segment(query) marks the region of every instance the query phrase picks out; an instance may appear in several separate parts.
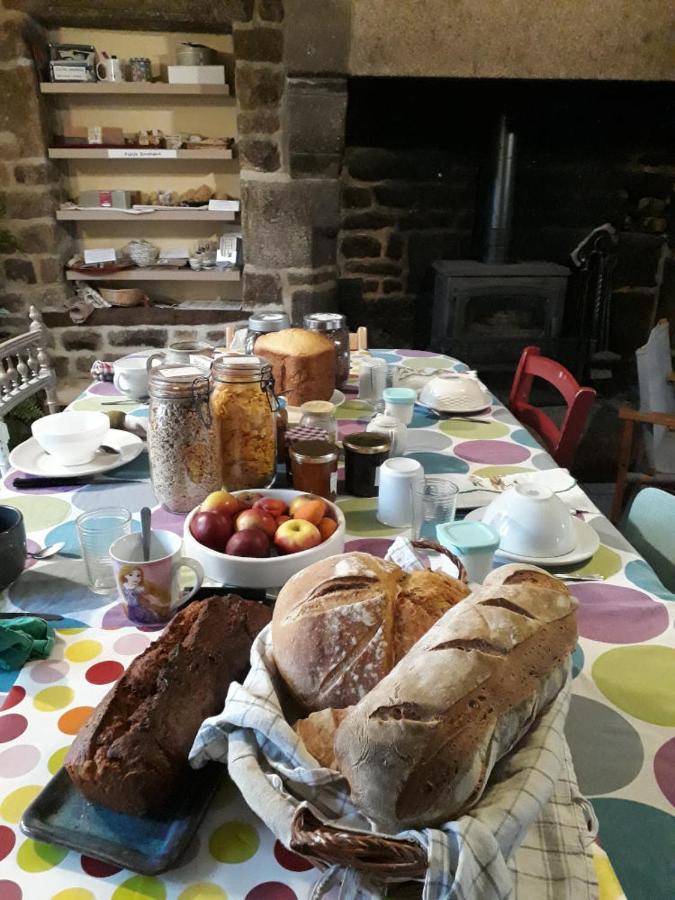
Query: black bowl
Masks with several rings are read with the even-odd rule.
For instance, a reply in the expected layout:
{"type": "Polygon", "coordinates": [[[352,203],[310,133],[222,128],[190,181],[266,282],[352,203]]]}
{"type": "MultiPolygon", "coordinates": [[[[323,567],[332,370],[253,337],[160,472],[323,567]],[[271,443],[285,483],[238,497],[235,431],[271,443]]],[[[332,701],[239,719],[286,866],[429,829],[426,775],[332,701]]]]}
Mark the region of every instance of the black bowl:
{"type": "Polygon", "coordinates": [[[10,506],[0,506],[0,591],[12,584],[23,571],[26,558],[26,536],[23,516],[20,511],[10,506]]]}

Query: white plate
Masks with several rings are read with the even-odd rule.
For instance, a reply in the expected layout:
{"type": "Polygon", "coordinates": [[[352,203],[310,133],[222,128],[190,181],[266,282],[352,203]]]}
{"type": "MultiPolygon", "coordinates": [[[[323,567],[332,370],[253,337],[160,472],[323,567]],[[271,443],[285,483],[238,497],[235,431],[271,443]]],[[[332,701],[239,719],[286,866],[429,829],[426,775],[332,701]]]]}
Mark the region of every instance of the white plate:
{"type": "Polygon", "coordinates": [[[35,438],[31,438],[14,448],[10,455],[10,464],[15,468],[29,475],[44,476],[83,476],[99,474],[119,467],[135,459],[143,451],[144,443],[138,436],[120,430],[112,429],[104,436],[103,443],[120,451],[119,455],[108,454],[99,449],[91,462],[74,466],[65,466],[59,463],[42,449],[35,438]]]}
{"type": "MultiPolygon", "coordinates": [[[[300,424],[300,420],[302,416],[302,412],[300,407],[292,406],[287,406],[288,419],[289,425],[294,426],[300,424]]],[[[346,398],[344,393],[336,389],[335,389],[329,401],[337,408],[341,406],[345,402],[346,398]]]]}
{"type": "Polygon", "coordinates": [[[491,404],[484,405],[477,409],[469,410],[464,408],[448,409],[444,409],[442,410],[428,406],[417,399],[416,405],[435,414],[441,418],[471,416],[482,413],[489,409],[491,404]]]}
{"type": "MultiPolygon", "coordinates": [[[[576,517],[572,517],[573,524],[576,532],[576,547],[568,553],[560,556],[550,557],[531,557],[510,553],[501,549],[497,549],[497,555],[510,560],[542,566],[557,567],[562,567],[582,562],[592,557],[599,547],[600,539],[597,533],[590,525],[576,517]]],[[[478,508],[466,514],[465,519],[473,521],[481,521],[486,508],[478,508]]]]}

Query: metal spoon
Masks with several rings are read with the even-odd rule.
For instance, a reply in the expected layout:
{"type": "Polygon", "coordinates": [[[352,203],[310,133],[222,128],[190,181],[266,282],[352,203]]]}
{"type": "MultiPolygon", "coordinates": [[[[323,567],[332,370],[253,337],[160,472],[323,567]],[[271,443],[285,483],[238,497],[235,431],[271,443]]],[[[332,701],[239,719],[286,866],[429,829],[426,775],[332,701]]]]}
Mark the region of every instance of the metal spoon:
{"type": "Polygon", "coordinates": [[[44,560],[59,553],[65,546],[65,542],[62,541],[49,545],[34,552],[27,552],[26,556],[35,560],[44,560]]]}
{"type": "Polygon", "coordinates": [[[150,557],[151,520],[151,510],[147,507],[143,507],[141,510],[142,545],[143,553],[143,561],[148,561],[150,557]]]}
{"type": "Polygon", "coordinates": [[[555,577],[559,578],[563,581],[580,582],[601,582],[605,580],[604,576],[598,574],[578,575],[563,573],[550,573],[555,577]]]}

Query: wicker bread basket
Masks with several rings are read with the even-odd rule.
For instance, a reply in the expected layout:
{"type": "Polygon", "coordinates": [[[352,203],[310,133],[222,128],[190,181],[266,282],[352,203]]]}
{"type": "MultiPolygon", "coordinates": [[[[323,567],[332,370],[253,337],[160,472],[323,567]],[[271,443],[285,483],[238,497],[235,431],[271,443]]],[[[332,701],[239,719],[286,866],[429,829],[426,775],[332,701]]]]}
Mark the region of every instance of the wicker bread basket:
{"type": "Polygon", "coordinates": [[[98,289],[101,296],[106,302],[114,306],[121,307],[133,307],[141,305],[147,306],[150,305],[149,297],[140,288],[104,288],[102,287],[98,289]]]}

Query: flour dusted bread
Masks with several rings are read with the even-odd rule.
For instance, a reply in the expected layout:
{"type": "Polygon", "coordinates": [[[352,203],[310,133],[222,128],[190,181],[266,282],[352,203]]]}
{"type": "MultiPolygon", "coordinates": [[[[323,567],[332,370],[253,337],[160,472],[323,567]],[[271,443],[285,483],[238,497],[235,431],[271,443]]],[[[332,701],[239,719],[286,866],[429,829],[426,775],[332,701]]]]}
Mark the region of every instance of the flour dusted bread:
{"type": "Polygon", "coordinates": [[[393,834],[405,829],[438,824],[457,817],[479,800],[495,763],[509,751],[558,693],[567,677],[569,656],[576,642],[575,601],[563,583],[542,571],[522,566],[509,566],[490,574],[485,585],[442,616],[397,665],[344,717],[335,734],[334,748],[336,764],[349,783],[353,800],[380,831],[393,834]]]}
{"type": "Polygon", "coordinates": [[[299,406],[310,400],[330,400],[335,388],[336,364],[336,349],[334,343],[323,334],[298,328],[292,328],[265,334],[257,338],[254,347],[254,353],[264,359],[271,365],[276,394],[284,396],[290,406],[299,406]]]}
{"type": "Polygon", "coordinates": [[[319,561],[292,577],[281,590],[274,609],[272,628],[274,655],[277,668],[293,695],[306,710],[321,710],[329,707],[343,708],[355,703],[382,679],[396,663],[443,614],[469,592],[463,583],[440,572],[418,571],[407,574],[397,565],[365,553],[347,553],[319,561]]]}
{"type": "Polygon", "coordinates": [[[121,812],[142,815],[161,808],[177,789],[187,768],[188,755],[199,727],[205,718],[221,711],[230,682],[243,676],[248,668],[251,644],[256,635],[269,621],[270,611],[261,604],[230,595],[192,603],[173,618],[161,636],[136,658],[99,704],[78,734],[66,757],[65,768],[76,787],[91,801],[121,812]]]}

